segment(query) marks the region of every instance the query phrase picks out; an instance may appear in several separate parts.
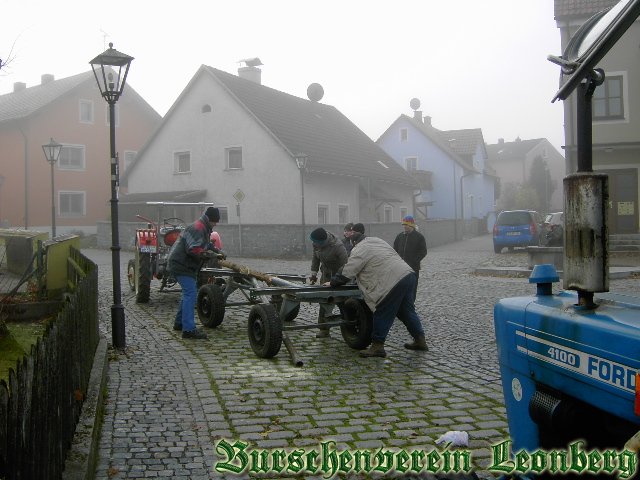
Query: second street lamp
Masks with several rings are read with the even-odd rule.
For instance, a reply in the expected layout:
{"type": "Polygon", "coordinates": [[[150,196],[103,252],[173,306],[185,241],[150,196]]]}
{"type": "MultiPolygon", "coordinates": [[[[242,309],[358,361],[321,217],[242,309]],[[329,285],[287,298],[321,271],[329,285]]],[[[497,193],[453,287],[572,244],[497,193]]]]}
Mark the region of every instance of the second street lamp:
{"type": "Polygon", "coordinates": [[[58,143],[51,137],[49,144],[42,145],[42,146],[46,160],[50,163],[51,169],[51,218],[52,238],[56,237],[55,208],[55,200],[54,177],[54,164],[58,161],[63,145],[58,143]]]}
{"type": "Polygon", "coordinates": [[[301,219],[302,223],[302,251],[305,255],[307,251],[306,246],[306,236],[305,213],[305,208],[304,185],[304,172],[305,172],[308,160],[308,156],[303,153],[298,153],[295,157],[296,164],[300,172],[301,190],[301,205],[302,215],[301,219]]]}
{"type": "Polygon", "coordinates": [[[102,96],[107,102],[109,106],[110,145],[111,165],[111,208],[112,252],[113,302],[111,309],[112,323],[112,343],[114,348],[122,349],[126,348],[125,331],[125,323],[124,308],[121,302],[120,261],[119,229],[118,222],[118,187],[119,181],[118,160],[115,142],[115,105],[123,91],[130,66],[133,57],[114,50],[111,42],[107,50],[90,61],[99,88],[102,96]]]}

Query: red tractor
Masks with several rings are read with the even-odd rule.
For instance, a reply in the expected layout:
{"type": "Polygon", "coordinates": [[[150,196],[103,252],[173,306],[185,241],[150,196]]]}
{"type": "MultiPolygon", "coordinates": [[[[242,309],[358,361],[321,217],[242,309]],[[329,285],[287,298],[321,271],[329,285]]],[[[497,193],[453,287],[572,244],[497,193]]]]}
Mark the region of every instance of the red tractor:
{"type": "Polygon", "coordinates": [[[161,281],[160,291],[174,286],[177,282],[169,273],[167,268],[168,256],[171,248],[178,238],[182,231],[186,228],[183,220],[174,217],[162,220],[162,225],[140,215],[136,216],[148,223],[148,228],[136,229],[135,246],[135,258],[128,261],[127,274],[128,280],[131,290],[136,292],[136,303],[148,303],[150,296],[151,279],[155,278],[161,281]]]}

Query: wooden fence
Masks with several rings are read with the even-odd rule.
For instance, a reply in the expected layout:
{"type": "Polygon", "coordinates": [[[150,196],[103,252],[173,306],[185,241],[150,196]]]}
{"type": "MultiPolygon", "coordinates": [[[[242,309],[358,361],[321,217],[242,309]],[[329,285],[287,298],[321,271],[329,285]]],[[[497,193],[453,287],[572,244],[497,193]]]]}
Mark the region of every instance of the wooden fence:
{"type": "Polygon", "coordinates": [[[87,388],[95,351],[99,341],[98,316],[97,266],[73,247],[67,263],[69,283],[69,294],[62,309],[48,326],[44,334],[9,374],[8,383],[0,379],[0,478],[8,480],[29,479],[60,479],[64,467],[65,457],[72,440],[87,388]]]}

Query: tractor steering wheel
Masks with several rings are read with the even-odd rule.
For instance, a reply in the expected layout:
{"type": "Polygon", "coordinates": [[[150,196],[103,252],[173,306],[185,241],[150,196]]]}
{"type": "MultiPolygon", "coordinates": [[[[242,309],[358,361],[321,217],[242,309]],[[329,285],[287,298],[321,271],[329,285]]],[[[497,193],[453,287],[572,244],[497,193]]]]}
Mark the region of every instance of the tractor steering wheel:
{"type": "Polygon", "coordinates": [[[171,217],[163,220],[164,226],[168,226],[175,229],[179,227],[180,226],[184,225],[184,221],[182,219],[175,217],[171,217]]]}

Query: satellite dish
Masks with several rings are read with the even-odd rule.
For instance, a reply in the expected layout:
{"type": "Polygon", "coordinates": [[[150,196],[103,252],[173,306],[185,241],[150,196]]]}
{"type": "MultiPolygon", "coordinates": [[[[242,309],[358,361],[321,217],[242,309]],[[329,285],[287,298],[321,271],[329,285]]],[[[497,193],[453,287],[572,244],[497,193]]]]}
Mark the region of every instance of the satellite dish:
{"type": "Polygon", "coordinates": [[[410,101],[410,106],[414,111],[420,108],[421,104],[420,100],[417,98],[412,98],[410,101]]]}
{"type": "Polygon", "coordinates": [[[571,38],[561,57],[548,56],[548,60],[561,66],[563,74],[571,76],[560,89],[552,101],[559,99],[565,100],[572,92],[590,73],[633,23],[640,14],[640,0],[620,0],[616,5],[593,16],[582,25],[571,38]]]}
{"type": "Polygon", "coordinates": [[[313,83],[308,86],[307,91],[307,95],[309,99],[313,102],[318,102],[322,99],[324,94],[324,90],[322,86],[318,83],[313,83]]]}

